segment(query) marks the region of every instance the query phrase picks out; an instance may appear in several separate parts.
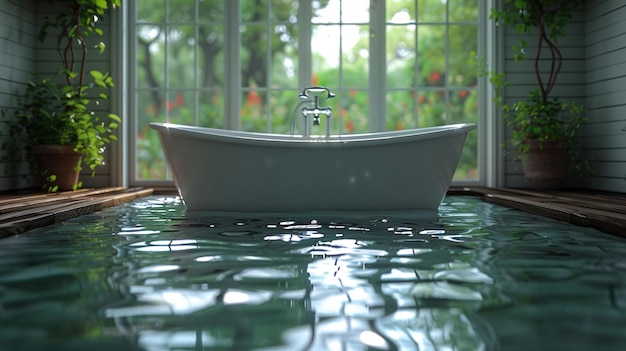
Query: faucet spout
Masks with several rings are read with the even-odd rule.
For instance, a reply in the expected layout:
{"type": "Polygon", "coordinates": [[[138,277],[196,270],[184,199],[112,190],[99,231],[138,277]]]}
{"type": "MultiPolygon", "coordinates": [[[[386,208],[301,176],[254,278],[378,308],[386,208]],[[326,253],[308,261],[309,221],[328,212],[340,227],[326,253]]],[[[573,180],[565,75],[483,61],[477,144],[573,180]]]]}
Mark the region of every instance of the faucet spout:
{"type": "Polygon", "coordinates": [[[299,96],[299,98],[305,100],[299,104],[293,114],[292,118],[291,133],[294,134],[295,128],[295,121],[296,113],[301,104],[308,104],[312,107],[302,107],[301,112],[304,121],[303,136],[309,137],[311,132],[311,125],[316,126],[320,125],[320,115],[326,115],[326,136],[330,137],[330,118],[332,114],[332,107],[324,107],[320,106],[320,100],[333,98],[335,95],[328,88],[316,86],[314,87],[305,88],[299,96]],[[306,117],[312,115],[312,122],[306,117]]]}

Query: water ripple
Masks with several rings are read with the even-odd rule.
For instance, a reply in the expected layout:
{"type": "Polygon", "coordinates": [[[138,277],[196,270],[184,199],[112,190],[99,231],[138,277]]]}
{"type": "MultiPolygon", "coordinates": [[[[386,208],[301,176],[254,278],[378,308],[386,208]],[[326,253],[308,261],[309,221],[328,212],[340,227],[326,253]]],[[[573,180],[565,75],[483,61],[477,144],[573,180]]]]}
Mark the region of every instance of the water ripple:
{"type": "Polygon", "coordinates": [[[3,240],[0,246],[0,323],[0,344],[15,347],[29,343],[25,349],[66,348],[80,340],[85,349],[118,349],[170,350],[187,349],[329,350],[495,350],[502,346],[530,344],[551,349],[563,342],[562,332],[583,350],[595,347],[593,341],[602,336],[604,350],[625,341],[622,331],[626,326],[626,243],[593,230],[579,228],[464,197],[447,197],[437,214],[397,213],[355,213],[248,214],[207,211],[186,214],[180,200],[174,197],[151,197],[3,240]]]}

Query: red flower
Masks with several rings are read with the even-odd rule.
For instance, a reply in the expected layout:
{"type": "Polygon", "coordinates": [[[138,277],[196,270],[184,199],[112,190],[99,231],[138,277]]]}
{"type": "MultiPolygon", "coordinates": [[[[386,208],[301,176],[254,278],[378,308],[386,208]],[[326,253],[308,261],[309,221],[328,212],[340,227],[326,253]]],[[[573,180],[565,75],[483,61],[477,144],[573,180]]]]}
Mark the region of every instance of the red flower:
{"type": "Polygon", "coordinates": [[[182,107],[184,102],[183,99],[183,95],[181,93],[177,93],[176,96],[176,106],[178,107],[182,107]]]}
{"type": "Polygon", "coordinates": [[[346,130],[349,132],[355,131],[354,130],[355,127],[353,122],[349,120],[346,123],[346,130]]]}
{"type": "Polygon", "coordinates": [[[439,72],[437,71],[433,71],[429,76],[429,78],[428,79],[431,84],[434,84],[438,82],[441,76],[439,72]]]}
{"type": "Polygon", "coordinates": [[[247,95],[247,100],[246,100],[248,105],[261,105],[262,102],[260,96],[254,91],[249,91],[247,95]]]}
{"type": "Polygon", "coordinates": [[[459,92],[459,96],[464,99],[465,98],[467,97],[468,93],[466,90],[462,90],[459,92]]]}

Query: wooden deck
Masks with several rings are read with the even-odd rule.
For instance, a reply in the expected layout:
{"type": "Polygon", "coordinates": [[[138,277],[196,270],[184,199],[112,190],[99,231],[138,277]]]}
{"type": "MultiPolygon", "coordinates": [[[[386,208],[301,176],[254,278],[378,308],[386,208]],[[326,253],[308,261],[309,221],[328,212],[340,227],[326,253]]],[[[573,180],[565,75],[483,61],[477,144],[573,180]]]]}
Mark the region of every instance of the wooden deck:
{"type": "Polygon", "coordinates": [[[581,226],[592,227],[605,232],[626,238],[626,194],[599,192],[584,190],[535,191],[518,189],[500,189],[476,187],[467,187],[465,188],[451,188],[448,194],[480,196],[486,201],[514,208],[528,212],[564,221],[581,226]]]}
{"type": "MultiPolygon", "coordinates": [[[[602,193],[587,191],[535,191],[511,189],[499,189],[476,187],[453,188],[448,193],[452,195],[479,196],[486,201],[569,222],[577,225],[591,227],[626,238],[626,194],[602,193]]],[[[74,217],[94,212],[152,194],[176,194],[172,189],[128,188],[105,188],[101,189],[85,189],[74,192],[0,195],[0,238],[20,233],[34,228],[52,224],[74,217]]]]}
{"type": "Polygon", "coordinates": [[[31,229],[56,223],[85,214],[92,213],[108,207],[118,205],[153,193],[153,189],[141,188],[118,188],[84,189],[73,192],[45,193],[0,195],[0,238],[20,233],[31,229]]]}

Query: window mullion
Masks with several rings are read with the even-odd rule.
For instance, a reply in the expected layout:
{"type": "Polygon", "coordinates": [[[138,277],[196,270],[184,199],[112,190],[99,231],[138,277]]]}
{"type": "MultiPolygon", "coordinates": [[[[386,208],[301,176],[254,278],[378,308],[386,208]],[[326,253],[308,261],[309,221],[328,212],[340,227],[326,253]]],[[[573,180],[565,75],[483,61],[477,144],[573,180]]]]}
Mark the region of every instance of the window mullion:
{"type": "Polygon", "coordinates": [[[299,0],[298,17],[297,23],[298,27],[298,79],[300,91],[311,85],[312,67],[312,51],[311,47],[312,33],[312,9],[310,0],[299,0]]]}
{"type": "MultiPolygon", "coordinates": [[[[478,162],[482,183],[490,187],[502,187],[505,176],[505,162],[496,162],[504,159],[503,152],[500,146],[503,142],[502,137],[504,133],[504,128],[500,114],[495,103],[493,88],[485,76],[478,79],[481,100],[478,106],[478,133],[485,136],[478,139],[478,162]]],[[[485,4],[479,5],[478,48],[479,57],[484,53],[488,67],[496,72],[500,72],[504,64],[504,57],[497,54],[497,48],[505,46],[502,31],[496,31],[496,24],[488,19],[488,9],[497,6],[497,2],[493,0],[487,0],[485,4]]]]}
{"type": "Polygon", "coordinates": [[[369,123],[371,132],[380,132],[386,130],[386,123],[385,119],[386,113],[386,53],[385,0],[379,0],[370,2],[370,14],[369,65],[370,69],[369,76],[369,123]]]}
{"type": "Polygon", "coordinates": [[[239,28],[240,26],[240,2],[224,0],[224,6],[226,14],[225,18],[228,19],[224,23],[225,40],[224,41],[224,70],[225,74],[224,85],[224,129],[240,130],[240,126],[241,86],[241,70],[240,47],[241,37],[239,28]]]}
{"type": "Polygon", "coordinates": [[[199,115],[200,117],[199,108],[200,104],[199,93],[201,84],[199,80],[200,73],[198,67],[199,67],[199,63],[198,59],[199,55],[199,48],[198,41],[200,38],[199,27],[200,27],[199,4],[199,0],[195,0],[194,3],[194,35],[196,42],[193,49],[194,54],[193,61],[194,78],[193,85],[193,91],[194,101],[193,105],[194,121],[195,125],[199,125],[199,115]]]}
{"type": "Polygon", "coordinates": [[[445,79],[443,85],[444,85],[445,97],[445,124],[450,124],[451,117],[450,100],[451,91],[449,73],[450,75],[450,39],[450,25],[451,27],[450,18],[449,3],[446,1],[445,8],[445,67],[444,65],[445,79]]]}
{"type": "Polygon", "coordinates": [[[270,101],[271,101],[272,79],[272,68],[273,64],[272,59],[272,51],[273,29],[273,25],[271,16],[272,10],[272,3],[271,1],[267,3],[265,11],[267,40],[266,41],[266,67],[265,67],[267,74],[267,86],[263,89],[265,89],[265,100],[266,102],[263,107],[265,113],[266,119],[266,132],[271,132],[272,128],[272,119],[270,101]]]}

